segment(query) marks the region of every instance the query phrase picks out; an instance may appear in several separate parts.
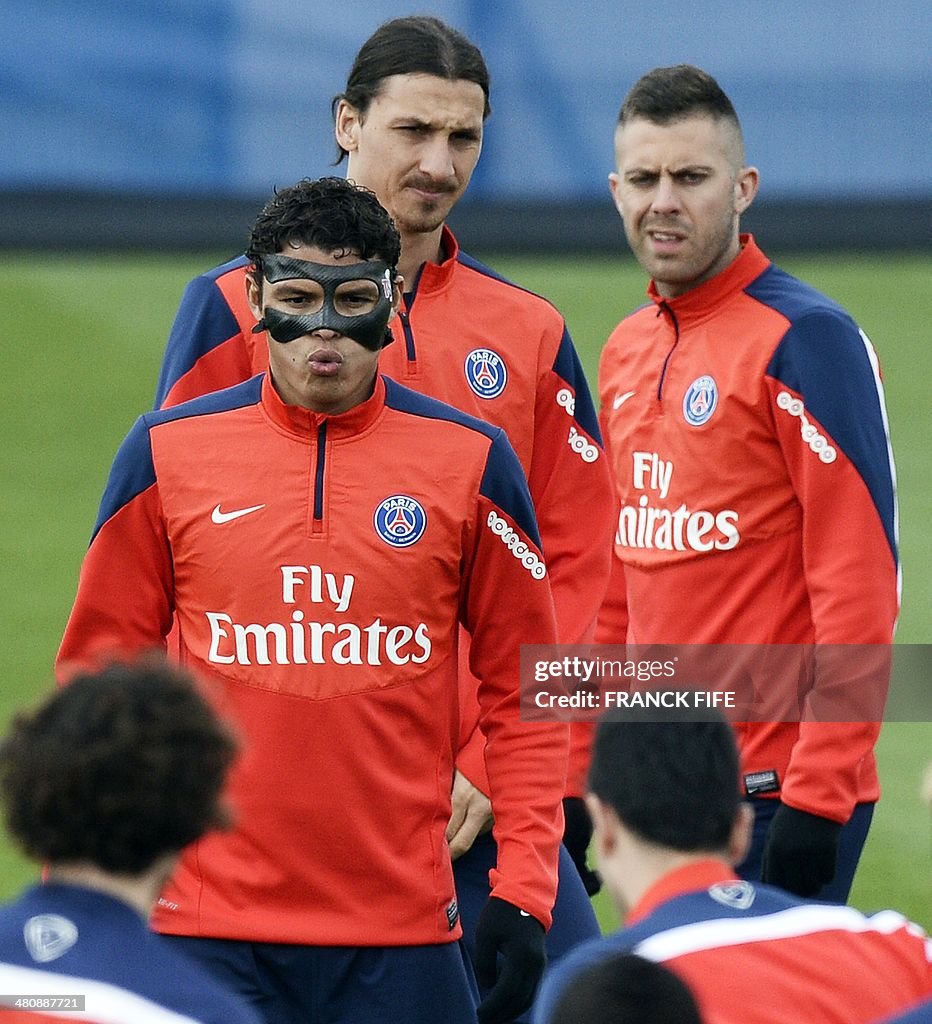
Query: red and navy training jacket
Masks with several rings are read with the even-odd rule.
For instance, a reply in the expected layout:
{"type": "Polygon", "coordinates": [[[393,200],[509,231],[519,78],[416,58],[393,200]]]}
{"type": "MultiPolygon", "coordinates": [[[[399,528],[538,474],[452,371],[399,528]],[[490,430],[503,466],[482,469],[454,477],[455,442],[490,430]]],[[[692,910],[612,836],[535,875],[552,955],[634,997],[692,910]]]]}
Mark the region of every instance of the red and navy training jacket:
{"type": "Polygon", "coordinates": [[[65,1019],[93,1024],[131,1021],[135,1024],[258,1024],[259,1018],[248,1004],[234,995],[148,928],[146,921],[135,909],[106,893],[56,882],[29,888],[13,902],[0,909],[0,1016],[2,1024],[47,1024],[65,1019]],[[73,996],[83,997],[83,1008],[73,1008],[73,996]],[[17,994],[36,998],[16,1001],[17,994]]]}
{"type": "MultiPolygon", "coordinates": [[[[609,339],[600,362],[601,416],[618,499],[613,578],[599,619],[598,639],[605,643],[672,644],[820,645],[818,688],[850,695],[843,722],[829,723],[803,711],[803,720],[740,725],[738,736],[745,776],[778,780],[770,794],[797,808],[844,823],[856,802],[879,796],[873,749],[880,723],[855,721],[859,699],[877,719],[874,687],[886,684],[874,671],[875,658],[845,657],[843,645],[890,645],[900,602],[895,477],[878,362],[869,340],[843,308],[771,263],[747,235],[741,253],[722,273],[679,297],[664,300],[651,286],[651,303],[624,319],[609,339]]],[[[764,688],[794,688],[795,678],[754,679],[764,688]]]]}
{"type": "Polygon", "coordinates": [[[469,631],[498,847],[491,891],[548,923],[554,897],[566,764],[566,726],[519,721],[519,655],[522,642],[552,642],[555,628],[552,600],[526,481],[504,432],[381,377],[370,400],[338,417],[283,404],[265,374],[236,387],[139,418],[116,456],[59,655],[59,672],[161,645],[175,620],[181,661],[203,679],[218,708],[236,723],[245,744],[230,785],[238,822],[232,833],[209,835],[189,850],[158,904],[154,925],[165,932],[249,940],[331,945],[427,944],[454,940],[459,934],[446,832],[459,723],[458,664],[460,626],[469,631]]]}

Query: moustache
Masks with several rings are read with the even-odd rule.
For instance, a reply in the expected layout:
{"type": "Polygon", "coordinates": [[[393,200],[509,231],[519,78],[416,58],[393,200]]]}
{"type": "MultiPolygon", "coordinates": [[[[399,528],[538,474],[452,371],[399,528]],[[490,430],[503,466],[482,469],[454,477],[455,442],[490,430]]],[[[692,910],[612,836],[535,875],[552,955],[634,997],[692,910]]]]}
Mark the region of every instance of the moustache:
{"type": "Polygon", "coordinates": [[[457,192],[457,185],[455,181],[440,182],[429,178],[414,177],[407,179],[404,183],[405,187],[431,192],[451,194],[457,192]]]}

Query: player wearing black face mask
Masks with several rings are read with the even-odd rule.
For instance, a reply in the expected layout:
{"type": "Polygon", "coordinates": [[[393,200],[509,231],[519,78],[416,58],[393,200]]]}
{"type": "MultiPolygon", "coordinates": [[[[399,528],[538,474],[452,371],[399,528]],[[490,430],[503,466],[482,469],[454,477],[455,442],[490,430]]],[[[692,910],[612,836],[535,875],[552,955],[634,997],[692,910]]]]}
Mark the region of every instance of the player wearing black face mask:
{"type": "Polygon", "coordinates": [[[266,308],[263,317],[252,330],[255,334],[267,329],[274,340],[280,343],[287,343],[319,329],[329,329],[351,338],[371,351],[378,351],[393,340],[387,325],[392,315],[393,270],[384,261],[374,260],[347,266],[335,266],[298,259],[279,254],[271,254],[261,258],[261,268],[264,278],[271,283],[302,279],[320,286],[320,293],[309,294],[309,303],[317,306],[313,311],[302,315],[290,315],[270,307],[266,308]]]}

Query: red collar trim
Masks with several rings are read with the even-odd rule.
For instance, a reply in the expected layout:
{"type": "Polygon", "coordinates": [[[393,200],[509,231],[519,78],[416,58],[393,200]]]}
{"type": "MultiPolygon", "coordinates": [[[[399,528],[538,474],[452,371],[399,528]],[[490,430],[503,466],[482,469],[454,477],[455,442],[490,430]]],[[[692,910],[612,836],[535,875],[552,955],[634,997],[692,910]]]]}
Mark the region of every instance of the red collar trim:
{"type": "Polygon", "coordinates": [[[732,867],[723,860],[711,857],[706,859],[696,860],[671,871],[662,877],[648,889],[626,917],[625,922],[626,927],[645,917],[660,905],[676,897],[689,892],[704,890],[718,883],[738,880],[732,867]]]}
{"type": "Polygon", "coordinates": [[[416,294],[422,291],[437,291],[445,287],[452,278],[459,255],[459,246],[457,240],[448,226],[444,225],[441,237],[441,250],[444,257],[440,263],[427,262],[423,264],[416,280],[416,294]]]}
{"type": "Polygon", "coordinates": [[[305,408],[284,403],[273,385],[270,375],[266,374],[262,382],[260,405],[267,418],[277,427],[302,439],[314,438],[320,425],[327,422],[329,439],[352,436],[361,433],[373,425],[382,413],[385,405],[385,384],[381,375],[377,375],[373,393],[368,399],[344,413],[333,415],[324,414],[305,408]]]}

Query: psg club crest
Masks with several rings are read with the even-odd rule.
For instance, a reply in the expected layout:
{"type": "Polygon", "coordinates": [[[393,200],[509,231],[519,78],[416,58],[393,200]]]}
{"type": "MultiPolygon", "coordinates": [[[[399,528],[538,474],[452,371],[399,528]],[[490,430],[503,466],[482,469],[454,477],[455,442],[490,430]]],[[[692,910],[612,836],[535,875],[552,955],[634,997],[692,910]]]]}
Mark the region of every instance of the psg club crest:
{"type": "Polygon", "coordinates": [[[386,543],[395,548],[409,547],[420,539],[426,529],[426,514],[422,505],[411,497],[399,494],[388,497],[379,504],[374,515],[374,525],[377,533],[386,543]]]}
{"type": "Polygon", "coordinates": [[[736,881],[727,883],[721,883],[714,885],[708,889],[708,894],[717,902],[726,907],[737,910],[746,910],[754,903],[756,895],[753,885],[745,881],[736,881]]]}
{"type": "Polygon", "coordinates": [[[60,957],[74,945],[78,938],[78,928],[70,919],[54,914],[42,914],[31,918],[26,922],[23,932],[25,943],[33,960],[38,963],[47,963],[60,957]]]}
{"type": "Polygon", "coordinates": [[[710,419],[716,408],[718,399],[717,385],[711,376],[705,375],[698,378],[690,385],[685,394],[683,404],[683,414],[686,422],[693,426],[700,426],[704,424],[710,419]]]}
{"type": "Polygon", "coordinates": [[[490,349],[480,348],[472,351],[467,355],[465,362],[465,374],[470,387],[481,399],[492,399],[498,397],[504,391],[507,381],[507,369],[501,357],[490,349]]]}

